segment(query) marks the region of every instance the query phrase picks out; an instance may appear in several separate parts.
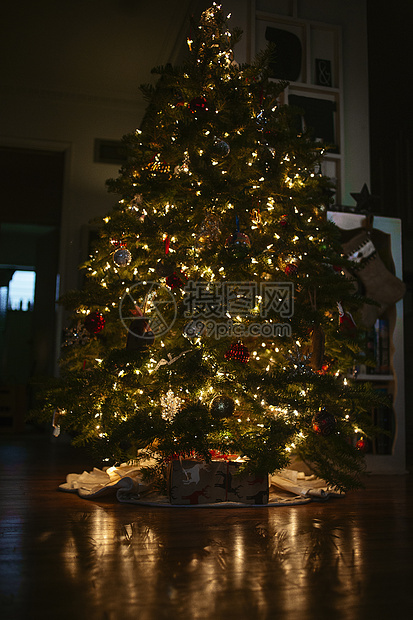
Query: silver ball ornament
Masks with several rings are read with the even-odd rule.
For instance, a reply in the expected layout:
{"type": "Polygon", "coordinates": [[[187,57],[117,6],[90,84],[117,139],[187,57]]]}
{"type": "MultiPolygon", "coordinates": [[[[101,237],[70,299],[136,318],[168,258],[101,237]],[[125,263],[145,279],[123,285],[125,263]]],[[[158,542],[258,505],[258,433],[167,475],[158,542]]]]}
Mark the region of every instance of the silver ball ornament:
{"type": "Polygon", "coordinates": [[[238,231],[228,237],[225,243],[225,247],[230,255],[237,259],[245,258],[248,254],[251,248],[251,242],[248,236],[242,232],[238,231]]]}
{"type": "Polygon", "coordinates": [[[131,262],[132,258],[132,256],[129,250],[125,248],[121,248],[114,253],[113,258],[114,261],[117,266],[122,267],[128,266],[131,262]]]}

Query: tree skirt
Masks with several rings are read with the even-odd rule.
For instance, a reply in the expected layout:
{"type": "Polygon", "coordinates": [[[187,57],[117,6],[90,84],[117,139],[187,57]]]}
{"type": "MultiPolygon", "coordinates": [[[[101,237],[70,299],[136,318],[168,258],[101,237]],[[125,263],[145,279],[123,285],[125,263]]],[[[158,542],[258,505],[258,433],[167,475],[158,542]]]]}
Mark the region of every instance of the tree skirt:
{"type": "MultiPolygon", "coordinates": [[[[90,472],[85,471],[80,474],[72,473],[67,475],[66,482],[60,485],[59,489],[66,492],[77,493],[80,497],[93,500],[105,495],[113,494],[119,502],[147,506],[154,506],[178,508],[209,508],[258,507],[255,505],[230,501],[192,505],[188,504],[171,504],[167,496],[159,494],[150,484],[144,482],[140,467],[123,464],[118,467],[105,468],[102,470],[95,468],[90,472]]],[[[270,476],[269,503],[257,505],[271,507],[305,504],[314,501],[324,501],[332,497],[344,496],[341,492],[331,489],[325,481],[313,475],[307,475],[303,472],[290,469],[284,469],[270,476]]]]}

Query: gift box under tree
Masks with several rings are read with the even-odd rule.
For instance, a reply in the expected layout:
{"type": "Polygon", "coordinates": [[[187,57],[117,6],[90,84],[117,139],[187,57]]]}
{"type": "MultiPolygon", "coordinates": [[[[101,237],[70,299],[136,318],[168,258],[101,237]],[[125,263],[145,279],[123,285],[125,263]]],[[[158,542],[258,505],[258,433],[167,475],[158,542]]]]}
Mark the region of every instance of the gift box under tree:
{"type": "Polygon", "coordinates": [[[256,505],[267,504],[269,495],[269,480],[268,475],[261,475],[249,474],[244,471],[239,472],[244,463],[225,460],[213,460],[208,462],[187,459],[172,461],[169,466],[168,479],[168,491],[170,503],[176,505],[190,505],[226,502],[235,502],[256,505]]]}

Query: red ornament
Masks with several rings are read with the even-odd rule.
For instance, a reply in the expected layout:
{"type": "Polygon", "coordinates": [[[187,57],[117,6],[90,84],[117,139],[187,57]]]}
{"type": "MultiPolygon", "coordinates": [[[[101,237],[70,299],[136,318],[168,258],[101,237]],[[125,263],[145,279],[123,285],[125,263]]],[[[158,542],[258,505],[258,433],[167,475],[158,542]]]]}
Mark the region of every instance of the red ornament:
{"type": "Polygon", "coordinates": [[[361,451],[366,451],[368,447],[368,442],[363,438],[365,437],[361,437],[356,443],[356,448],[361,451]]]}
{"type": "Polygon", "coordinates": [[[319,412],[315,415],[312,421],[312,425],[314,432],[320,435],[324,436],[328,436],[334,433],[336,429],[336,421],[333,415],[327,412],[325,408],[321,408],[319,412]]]}
{"type": "Polygon", "coordinates": [[[208,105],[207,101],[205,97],[200,96],[195,98],[190,101],[189,106],[188,106],[192,113],[203,113],[207,112],[209,108],[208,105]]]}
{"type": "Polygon", "coordinates": [[[290,276],[297,275],[298,271],[298,267],[297,263],[293,263],[295,262],[287,264],[284,271],[287,276],[290,276]]]}
{"type": "Polygon", "coordinates": [[[230,348],[224,355],[225,359],[230,360],[238,361],[242,363],[246,363],[249,361],[250,355],[247,347],[240,342],[232,344],[230,348]]]}
{"type": "Polygon", "coordinates": [[[127,247],[127,243],[126,241],[114,238],[111,238],[110,241],[111,245],[115,247],[116,248],[125,248],[127,247]]]}
{"type": "Polygon", "coordinates": [[[102,313],[97,311],[89,314],[86,316],[84,323],[85,328],[92,334],[96,334],[101,332],[104,328],[105,324],[105,319],[102,313]]]}
{"type": "Polygon", "coordinates": [[[180,272],[176,272],[176,271],[166,277],[166,284],[172,289],[176,289],[183,288],[187,281],[187,279],[185,275],[180,272]]]}
{"type": "Polygon", "coordinates": [[[316,371],[317,373],[321,375],[325,375],[328,374],[331,369],[332,366],[334,361],[332,358],[325,358],[322,365],[320,370],[316,371]]]}
{"type": "Polygon", "coordinates": [[[279,223],[282,228],[286,228],[288,224],[288,216],[285,214],[280,217],[279,223]]]}

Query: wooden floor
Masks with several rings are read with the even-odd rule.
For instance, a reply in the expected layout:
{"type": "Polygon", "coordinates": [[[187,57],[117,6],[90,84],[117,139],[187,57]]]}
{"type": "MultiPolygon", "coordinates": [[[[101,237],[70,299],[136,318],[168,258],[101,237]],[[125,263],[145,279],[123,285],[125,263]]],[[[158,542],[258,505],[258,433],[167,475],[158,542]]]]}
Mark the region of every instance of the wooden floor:
{"type": "Polygon", "coordinates": [[[280,508],[200,509],[154,508],[120,504],[113,499],[90,501],[56,490],[67,474],[88,469],[93,465],[83,452],[43,435],[27,434],[15,437],[0,436],[1,489],[0,620],[105,620],[220,619],[353,620],[407,619],[413,617],[413,475],[373,477],[367,481],[367,488],[327,502],[280,508]]]}

